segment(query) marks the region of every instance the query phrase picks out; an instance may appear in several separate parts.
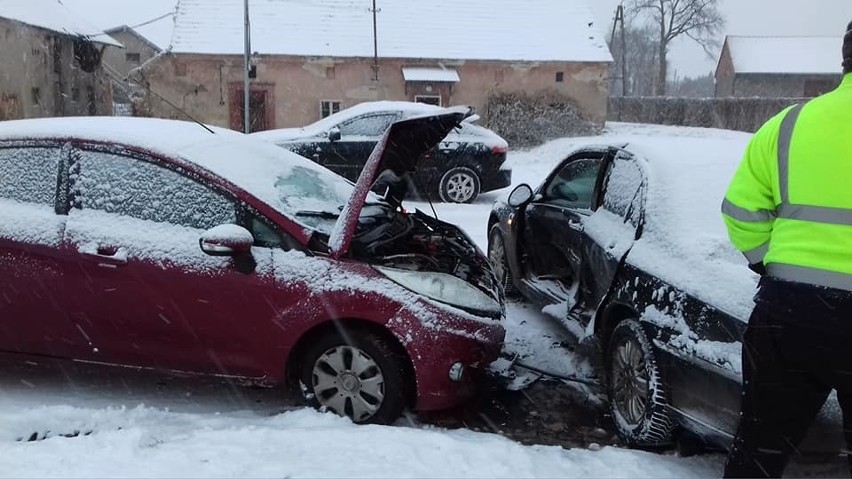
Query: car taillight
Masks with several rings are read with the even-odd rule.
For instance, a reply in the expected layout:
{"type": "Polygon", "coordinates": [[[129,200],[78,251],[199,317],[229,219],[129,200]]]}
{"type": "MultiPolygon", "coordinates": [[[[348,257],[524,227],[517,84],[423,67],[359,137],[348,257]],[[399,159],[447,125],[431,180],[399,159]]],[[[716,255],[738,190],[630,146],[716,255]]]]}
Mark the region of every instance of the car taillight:
{"type": "Polygon", "coordinates": [[[492,154],[504,154],[508,152],[508,146],[493,146],[491,150],[492,154]]]}

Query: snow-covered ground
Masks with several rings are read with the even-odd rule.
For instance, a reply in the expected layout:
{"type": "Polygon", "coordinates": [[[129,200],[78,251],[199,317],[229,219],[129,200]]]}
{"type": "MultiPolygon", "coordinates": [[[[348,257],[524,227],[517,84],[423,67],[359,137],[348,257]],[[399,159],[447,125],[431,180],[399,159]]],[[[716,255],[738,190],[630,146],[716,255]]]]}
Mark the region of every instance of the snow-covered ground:
{"type": "MultiPolygon", "coordinates": [[[[276,392],[196,381],[164,381],[144,375],[68,374],[58,365],[25,364],[0,372],[0,477],[515,477],[716,477],[721,474],[724,457],[718,454],[691,458],[592,445],[587,449],[567,449],[551,446],[524,446],[495,434],[435,428],[406,417],[392,427],[354,425],[344,419],[303,409],[285,409],[276,392]]],[[[564,335],[551,319],[527,304],[515,302],[508,304],[506,352],[525,363],[549,371],[585,377],[594,375],[594,367],[562,346],[564,335]]],[[[510,153],[509,164],[514,170],[514,184],[527,183],[536,187],[548,172],[578,144],[603,142],[603,137],[559,139],[536,149],[510,153]]],[[[509,190],[483,195],[472,205],[434,204],[440,218],[461,225],[484,250],[487,218],[492,201],[509,190]]],[[[711,137],[728,133],[700,129],[612,124],[604,135],[654,135],[664,131],[689,136],[711,137]]],[[[798,476],[831,477],[848,473],[835,465],[799,466],[789,472],[798,476]]],[[[428,203],[408,206],[431,212],[428,203]]]]}

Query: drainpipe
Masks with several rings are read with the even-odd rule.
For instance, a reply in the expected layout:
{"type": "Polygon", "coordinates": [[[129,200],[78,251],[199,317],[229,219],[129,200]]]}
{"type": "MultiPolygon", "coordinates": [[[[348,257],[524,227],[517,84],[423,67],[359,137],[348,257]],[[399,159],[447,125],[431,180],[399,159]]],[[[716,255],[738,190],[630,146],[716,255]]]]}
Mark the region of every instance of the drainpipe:
{"type": "Polygon", "coordinates": [[[244,4],[245,20],[245,41],[244,64],[244,133],[246,134],[250,133],[250,80],[249,75],[251,66],[250,61],[251,52],[250,35],[249,0],[245,0],[244,4]]]}

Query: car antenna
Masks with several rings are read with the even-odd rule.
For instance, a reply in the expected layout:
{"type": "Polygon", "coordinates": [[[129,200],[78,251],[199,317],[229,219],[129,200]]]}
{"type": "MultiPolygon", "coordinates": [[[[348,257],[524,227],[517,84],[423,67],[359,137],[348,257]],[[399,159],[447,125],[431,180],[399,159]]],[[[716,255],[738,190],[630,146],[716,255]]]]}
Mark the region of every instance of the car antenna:
{"type": "MultiPolygon", "coordinates": [[[[216,134],[214,131],[184,110],[179,107],[155,91],[148,85],[143,85],[143,87],[150,93],[154,95],[165,103],[181,113],[194,122],[212,134],[216,134]]],[[[114,68],[103,62],[104,70],[108,75],[121,84],[121,85],[129,90],[130,85],[128,77],[122,77],[114,68]]]]}

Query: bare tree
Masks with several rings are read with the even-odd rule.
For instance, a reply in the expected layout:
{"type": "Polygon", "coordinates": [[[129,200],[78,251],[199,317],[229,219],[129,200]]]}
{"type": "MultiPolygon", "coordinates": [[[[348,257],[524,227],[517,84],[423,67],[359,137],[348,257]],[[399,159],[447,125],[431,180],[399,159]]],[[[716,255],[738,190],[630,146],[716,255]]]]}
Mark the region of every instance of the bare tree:
{"type": "Polygon", "coordinates": [[[668,69],[667,60],[668,48],[672,41],[681,36],[686,36],[701,45],[710,56],[715,43],[713,36],[724,27],[724,19],[718,9],[719,0],[629,0],[628,11],[634,15],[645,16],[658,33],[657,51],[658,55],[658,69],[655,92],[658,95],[665,95],[668,69]]]}
{"type": "Polygon", "coordinates": [[[618,32],[616,37],[610,41],[610,46],[614,59],[610,72],[610,93],[615,96],[649,96],[654,95],[656,71],[658,67],[655,30],[647,26],[637,27],[629,25],[624,29],[626,51],[623,57],[620,50],[622,45],[620,37],[622,32],[618,32]],[[621,92],[621,80],[622,70],[626,75],[625,91],[621,92]],[[626,64],[623,70],[621,65],[623,60],[626,64]]]}

